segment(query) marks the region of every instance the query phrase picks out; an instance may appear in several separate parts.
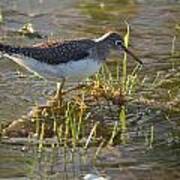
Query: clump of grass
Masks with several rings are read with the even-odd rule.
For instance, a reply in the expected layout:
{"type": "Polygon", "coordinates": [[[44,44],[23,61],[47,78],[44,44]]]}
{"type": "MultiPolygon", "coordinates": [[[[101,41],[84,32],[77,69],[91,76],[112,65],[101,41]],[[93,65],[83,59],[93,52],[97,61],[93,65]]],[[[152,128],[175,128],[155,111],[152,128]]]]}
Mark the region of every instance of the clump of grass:
{"type": "MultiPolygon", "coordinates": [[[[127,90],[126,82],[127,84],[127,54],[128,53],[124,52],[123,64],[122,71],[122,81],[123,87],[122,85],[123,91],[125,91],[127,90]]],[[[130,28],[128,23],[126,22],[127,27],[127,31],[125,36],[124,37],[124,44],[126,48],[128,48],[129,40],[130,32],[130,28]]]]}
{"type": "Polygon", "coordinates": [[[34,27],[32,23],[26,23],[18,30],[16,31],[18,32],[14,32],[18,34],[18,35],[25,36],[31,38],[37,38],[42,39],[43,37],[43,35],[42,35],[34,29],[34,27]]]}
{"type": "Polygon", "coordinates": [[[19,30],[19,32],[20,32],[24,34],[33,34],[35,31],[32,24],[31,23],[27,23],[23,25],[19,30]]]}

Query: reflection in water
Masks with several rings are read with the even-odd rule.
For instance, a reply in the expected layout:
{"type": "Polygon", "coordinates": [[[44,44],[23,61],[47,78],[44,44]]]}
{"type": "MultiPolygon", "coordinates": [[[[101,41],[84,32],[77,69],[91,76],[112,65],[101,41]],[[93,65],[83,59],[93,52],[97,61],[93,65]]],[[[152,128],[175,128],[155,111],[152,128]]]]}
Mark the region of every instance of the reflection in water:
{"type": "MultiPolygon", "coordinates": [[[[30,22],[34,25],[36,29],[46,35],[51,35],[62,38],[67,37],[69,38],[78,36],[95,37],[109,30],[117,30],[124,34],[125,30],[124,20],[128,21],[131,25],[131,42],[132,46],[139,55],[145,64],[140,75],[142,82],[137,95],[137,102],[130,102],[127,108],[128,113],[129,131],[130,138],[129,145],[124,145],[118,146],[113,149],[103,149],[98,160],[93,165],[92,158],[94,153],[97,149],[90,148],[88,152],[84,153],[82,149],[79,149],[73,154],[69,148],[65,154],[63,149],[46,149],[44,153],[40,156],[36,153],[36,148],[31,148],[27,153],[23,153],[17,148],[4,146],[0,148],[0,177],[20,177],[27,176],[41,178],[50,177],[56,179],[77,179],[82,175],[88,173],[109,175],[115,179],[145,179],[150,176],[154,179],[179,179],[178,167],[180,162],[179,157],[180,153],[179,144],[179,121],[180,115],[179,98],[180,92],[179,88],[180,82],[180,77],[179,73],[180,67],[179,59],[180,43],[179,19],[180,15],[180,5],[178,1],[172,0],[167,1],[161,0],[155,2],[149,1],[118,0],[98,1],[77,1],[66,0],[60,1],[56,0],[48,1],[29,1],[17,0],[13,1],[1,0],[0,4],[2,11],[4,22],[0,27],[0,32],[5,37],[0,39],[10,43],[31,44],[40,40],[30,39],[9,35],[8,32],[19,28],[25,23],[30,22]],[[151,147],[151,137],[154,134],[153,149],[151,147]],[[174,46],[172,55],[172,42],[175,38],[174,46]]],[[[28,75],[30,74],[5,58],[0,63],[0,111],[1,121],[5,121],[15,119],[26,113],[29,108],[36,102],[43,103],[48,95],[46,93],[53,90],[55,86],[53,83],[48,83],[28,75]]],[[[133,64],[129,64],[130,71],[132,68],[133,64]]]]}

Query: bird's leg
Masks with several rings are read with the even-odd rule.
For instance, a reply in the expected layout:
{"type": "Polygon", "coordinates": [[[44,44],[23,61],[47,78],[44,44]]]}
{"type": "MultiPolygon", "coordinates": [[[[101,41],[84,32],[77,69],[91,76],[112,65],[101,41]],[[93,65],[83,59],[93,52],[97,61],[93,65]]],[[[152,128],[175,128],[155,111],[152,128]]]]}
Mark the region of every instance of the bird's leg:
{"type": "Polygon", "coordinates": [[[57,85],[57,91],[55,97],[56,99],[60,99],[63,93],[62,91],[65,83],[65,78],[63,78],[61,83],[58,82],[57,85]]]}

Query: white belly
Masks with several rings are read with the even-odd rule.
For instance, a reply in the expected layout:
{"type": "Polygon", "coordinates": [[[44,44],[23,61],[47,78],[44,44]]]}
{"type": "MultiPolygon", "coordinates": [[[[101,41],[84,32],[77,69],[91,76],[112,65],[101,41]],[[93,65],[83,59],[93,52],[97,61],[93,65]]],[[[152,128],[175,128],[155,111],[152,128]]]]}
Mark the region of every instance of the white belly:
{"type": "Polygon", "coordinates": [[[46,63],[40,62],[36,60],[35,59],[17,55],[12,55],[4,54],[4,56],[9,58],[11,59],[18,64],[24,67],[28,70],[34,73],[37,73],[38,75],[54,81],[58,81],[62,79],[63,78],[65,78],[70,81],[77,81],[82,80],[92,75],[96,72],[98,71],[101,66],[101,63],[92,59],[85,59],[77,61],[71,61],[68,63],[64,63],[57,65],[50,65],[46,63]]]}

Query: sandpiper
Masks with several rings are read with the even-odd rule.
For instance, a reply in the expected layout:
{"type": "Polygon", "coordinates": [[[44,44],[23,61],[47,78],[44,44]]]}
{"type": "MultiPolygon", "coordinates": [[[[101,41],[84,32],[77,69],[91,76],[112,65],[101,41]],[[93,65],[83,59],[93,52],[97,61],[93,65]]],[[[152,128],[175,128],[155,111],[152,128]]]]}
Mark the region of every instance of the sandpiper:
{"type": "Polygon", "coordinates": [[[7,57],[28,70],[37,74],[45,78],[58,82],[62,81],[64,79],[72,81],[76,81],[84,79],[87,77],[92,75],[99,70],[101,66],[105,61],[112,50],[116,50],[120,51],[122,50],[126,52],[131,56],[138,62],[142,65],[142,61],[138,58],[129,50],[124,46],[123,39],[118,33],[114,32],[108,32],[99,38],[95,39],[86,39],[72,40],[60,42],[52,43],[44,43],[30,47],[18,47],[7,45],[0,43],[0,51],[2,52],[3,56],[7,57]]]}

